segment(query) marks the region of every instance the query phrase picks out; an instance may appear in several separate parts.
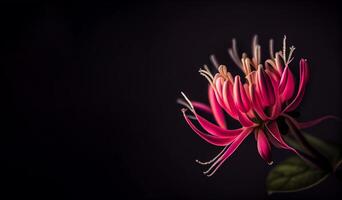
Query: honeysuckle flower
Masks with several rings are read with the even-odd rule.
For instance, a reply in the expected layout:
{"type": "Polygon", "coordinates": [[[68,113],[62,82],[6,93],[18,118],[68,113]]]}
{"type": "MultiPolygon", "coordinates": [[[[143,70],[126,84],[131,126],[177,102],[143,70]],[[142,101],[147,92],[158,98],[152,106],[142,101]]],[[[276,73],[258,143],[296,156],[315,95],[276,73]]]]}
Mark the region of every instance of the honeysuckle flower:
{"type": "Polygon", "coordinates": [[[211,177],[218,169],[234,152],[244,140],[248,136],[253,133],[257,142],[257,149],[261,157],[269,164],[273,163],[271,155],[271,144],[276,147],[289,150],[298,154],[297,151],[286,143],[283,138],[279,128],[277,119],[281,117],[287,119],[298,129],[308,128],[334,116],[327,116],[307,122],[298,122],[288,114],[295,110],[302,101],[309,78],[309,73],[308,60],[301,58],[299,64],[299,77],[298,86],[296,86],[296,81],[291,69],[290,65],[293,59],[293,53],[295,49],[292,45],[288,50],[286,44],[286,37],[284,36],[282,50],[274,53],[273,46],[273,41],[271,38],[269,48],[270,58],[262,63],[261,58],[261,48],[258,42],[257,36],[254,36],[252,44],[252,56],[250,59],[245,52],[239,58],[235,39],[232,40],[232,47],[227,50],[234,63],[243,71],[243,76],[236,75],[234,76],[230,73],[225,65],[220,65],[214,55],[210,56],[210,60],[218,72],[212,73],[206,65],[198,71],[209,81],[208,93],[209,105],[200,102],[192,101],[182,92],[185,101],[179,100],[178,102],[186,107],[182,109],[183,116],[190,127],[196,133],[203,139],[212,145],[224,147],[222,151],[211,160],[207,162],[203,162],[196,160],[199,164],[206,165],[211,165],[208,170],[203,173],[211,177]],[[229,129],[226,120],[225,113],[241,124],[241,127],[236,129],[229,129]],[[216,123],[211,122],[199,114],[198,111],[212,115],[216,123]],[[200,130],[191,120],[196,120],[203,130],[200,130]],[[193,115],[187,114],[188,109],[193,115]]]}

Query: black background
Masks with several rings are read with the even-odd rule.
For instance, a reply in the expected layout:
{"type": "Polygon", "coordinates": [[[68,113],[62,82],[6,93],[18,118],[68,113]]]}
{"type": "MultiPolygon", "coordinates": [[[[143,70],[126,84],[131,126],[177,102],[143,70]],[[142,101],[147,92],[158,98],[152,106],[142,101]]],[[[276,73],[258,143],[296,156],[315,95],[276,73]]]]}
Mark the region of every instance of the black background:
{"type": "MultiPolygon", "coordinates": [[[[182,90],[192,99],[206,101],[206,80],[197,73],[199,67],[209,62],[208,57],[212,52],[235,73],[239,73],[227,54],[227,49],[231,44],[231,38],[236,37],[240,48],[250,53],[250,40],[255,33],[259,34],[261,44],[266,48],[269,37],[275,39],[277,49],[281,48],[282,37],[286,33],[289,43],[297,47],[292,69],[297,73],[299,57],[308,58],[310,63],[310,78],[309,88],[301,107],[301,120],[311,119],[326,114],[341,115],[341,18],[338,14],[342,7],[334,2],[289,1],[271,2],[236,1],[232,2],[176,2],[164,1],[159,3],[67,4],[11,4],[1,5],[2,57],[1,61],[4,86],[2,110],[4,117],[1,134],[1,196],[6,197],[67,198],[113,199],[117,197],[124,198],[163,199],[167,198],[226,199],[265,199],[322,198],[337,199],[342,196],[340,189],[342,185],[335,177],[330,177],[319,186],[306,191],[290,194],[277,194],[267,197],[264,184],[267,173],[271,168],[258,155],[254,138],[250,136],[212,178],[208,178],[202,174],[203,169],[195,163],[195,159],[209,160],[219,149],[206,143],[191,131],[182,118],[180,108],[175,101],[182,90]]],[[[309,130],[314,134],[341,142],[340,128],[336,122],[330,121],[309,130]]],[[[277,163],[290,153],[274,149],[274,159],[277,163]]]]}

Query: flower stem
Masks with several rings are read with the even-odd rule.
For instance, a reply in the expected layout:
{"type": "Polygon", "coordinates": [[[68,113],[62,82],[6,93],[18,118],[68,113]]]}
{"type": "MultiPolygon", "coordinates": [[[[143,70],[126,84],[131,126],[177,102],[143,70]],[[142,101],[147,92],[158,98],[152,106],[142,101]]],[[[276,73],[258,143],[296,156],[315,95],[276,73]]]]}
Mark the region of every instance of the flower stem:
{"type": "Polygon", "coordinates": [[[307,140],[296,125],[290,120],[287,119],[285,120],[290,129],[290,132],[301,145],[306,152],[307,154],[301,152],[300,154],[302,154],[300,157],[305,161],[310,163],[323,170],[330,171],[332,171],[332,167],[328,159],[313,147],[307,140]]]}

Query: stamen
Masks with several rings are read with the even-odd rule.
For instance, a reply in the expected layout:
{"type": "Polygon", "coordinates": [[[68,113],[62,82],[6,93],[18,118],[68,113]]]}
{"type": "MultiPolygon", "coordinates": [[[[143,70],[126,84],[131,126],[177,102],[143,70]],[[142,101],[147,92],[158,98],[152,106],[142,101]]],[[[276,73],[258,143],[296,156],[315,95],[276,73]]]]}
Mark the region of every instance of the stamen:
{"type": "Polygon", "coordinates": [[[212,78],[213,80],[213,75],[207,70],[200,69],[199,72],[202,73],[203,73],[209,76],[211,80],[212,78]]]}
{"type": "MultiPolygon", "coordinates": [[[[198,119],[193,115],[186,115],[189,119],[196,120],[198,119]]],[[[187,108],[182,108],[181,111],[182,113],[183,111],[184,115],[187,110],[187,108]]],[[[188,107],[188,109],[189,109],[189,108],[188,107]]],[[[191,110],[191,109],[190,108],[190,110],[191,110]]],[[[193,111],[192,110],[192,112],[193,112],[193,111]]]]}
{"type": "Polygon", "coordinates": [[[252,59],[252,61],[253,61],[255,66],[258,66],[257,57],[256,59],[257,52],[257,48],[254,48],[254,51],[253,55],[254,55],[252,59]]]}
{"type": "Polygon", "coordinates": [[[238,55],[236,40],[234,37],[232,40],[232,48],[230,48],[229,47],[228,52],[231,58],[234,62],[235,64],[241,68],[242,68],[242,62],[241,64],[240,59],[238,55]]]}
{"type": "Polygon", "coordinates": [[[295,49],[295,48],[296,47],[292,46],[288,49],[290,49],[289,54],[287,59],[286,54],[286,35],[284,35],[283,44],[283,49],[282,54],[281,56],[283,60],[285,65],[287,65],[293,60],[292,55],[295,49]]]}
{"type": "Polygon", "coordinates": [[[189,104],[185,101],[182,99],[178,98],[176,101],[177,103],[186,107],[191,110],[191,108],[189,104]]]}
{"type": "Polygon", "coordinates": [[[212,159],[210,161],[204,162],[198,160],[194,160],[199,164],[204,165],[206,165],[210,164],[217,160],[217,158],[219,158],[225,151],[228,147],[229,146],[225,146],[223,150],[212,159]]]}
{"type": "Polygon", "coordinates": [[[253,36],[252,45],[252,53],[253,57],[256,57],[255,51],[256,47],[258,44],[258,36],[256,35],[253,36]]]}
{"type": "Polygon", "coordinates": [[[269,48],[270,56],[273,60],[274,58],[274,41],[275,40],[271,39],[269,41],[269,48]]]}
{"type": "Polygon", "coordinates": [[[287,65],[292,62],[292,61],[294,58],[294,57],[290,59],[287,63],[287,65]]]}
{"type": "Polygon", "coordinates": [[[260,45],[257,45],[256,47],[256,51],[257,55],[256,53],[257,63],[256,62],[257,65],[260,64],[261,58],[261,49],[260,45]]]}
{"type": "Polygon", "coordinates": [[[210,60],[212,64],[213,64],[216,69],[219,67],[219,64],[217,59],[215,55],[213,54],[212,53],[209,57],[210,60]]]}
{"type": "Polygon", "coordinates": [[[247,74],[247,68],[245,62],[245,58],[241,58],[242,65],[242,69],[245,74],[247,74]]]}
{"type": "Polygon", "coordinates": [[[247,58],[243,59],[245,58],[241,59],[241,60],[243,64],[245,75],[248,75],[251,71],[250,60],[247,56],[247,58]]]}
{"type": "Polygon", "coordinates": [[[232,47],[234,54],[238,55],[237,52],[237,43],[235,38],[233,38],[232,41],[232,47]]]}
{"type": "Polygon", "coordinates": [[[211,75],[211,72],[209,68],[205,63],[203,66],[205,70],[209,72],[211,75]]]}
{"type": "Polygon", "coordinates": [[[190,106],[192,111],[193,109],[194,111],[194,108],[191,102],[183,92],[181,92],[181,93],[190,106]]]}
{"type": "Polygon", "coordinates": [[[256,35],[254,35],[252,42],[252,60],[255,67],[257,67],[259,63],[260,65],[261,56],[260,45],[258,43],[258,36],[256,35]]]}
{"type": "Polygon", "coordinates": [[[202,69],[199,70],[200,74],[206,78],[211,85],[213,85],[213,80],[214,78],[207,65],[202,66],[204,67],[204,70],[202,69]]]}
{"type": "Polygon", "coordinates": [[[208,80],[209,84],[211,84],[214,88],[213,81],[208,75],[208,74],[201,72],[199,73],[203,76],[208,80]]]}
{"type": "Polygon", "coordinates": [[[270,59],[267,59],[265,62],[265,66],[271,65],[274,69],[276,69],[276,65],[274,61],[270,59]]]}
{"type": "Polygon", "coordinates": [[[293,46],[290,47],[289,57],[287,63],[288,64],[294,59],[292,58],[291,58],[293,53],[295,49],[295,47],[293,46]]]}
{"type": "Polygon", "coordinates": [[[283,42],[283,53],[282,51],[283,54],[283,59],[285,64],[286,62],[286,35],[284,35],[283,42]]]}
{"type": "Polygon", "coordinates": [[[217,160],[214,164],[212,164],[208,170],[202,173],[204,174],[208,177],[212,176],[218,169],[220,165],[221,165],[223,161],[221,160],[222,161],[217,160]],[[210,171],[212,172],[209,174],[208,174],[210,171]],[[210,170],[214,170],[212,171],[210,170]],[[220,162],[217,162],[218,161],[220,162]]]}
{"type": "Polygon", "coordinates": [[[215,173],[218,169],[218,167],[216,167],[210,174],[206,174],[207,177],[210,177],[215,174],[215,173]]]}

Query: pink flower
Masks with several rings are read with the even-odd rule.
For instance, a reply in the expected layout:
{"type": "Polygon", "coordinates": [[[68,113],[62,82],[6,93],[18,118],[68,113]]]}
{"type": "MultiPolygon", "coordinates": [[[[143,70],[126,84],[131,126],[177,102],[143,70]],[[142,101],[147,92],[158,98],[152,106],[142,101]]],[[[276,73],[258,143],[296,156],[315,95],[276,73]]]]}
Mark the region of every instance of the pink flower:
{"type": "Polygon", "coordinates": [[[295,49],[292,45],[287,54],[286,41],[286,37],[284,37],[283,44],[283,50],[273,53],[273,40],[270,40],[270,58],[263,63],[261,61],[261,49],[255,35],[252,45],[252,58],[249,58],[246,53],[242,53],[242,59],[238,55],[236,42],[233,38],[233,45],[228,51],[230,56],[235,63],[243,72],[245,76],[241,77],[239,75],[233,76],[224,65],[219,65],[214,56],[209,57],[216,68],[217,72],[213,74],[206,65],[198,71],[209,81],[208,97],[210,105],[209,106],[199,102],[191,101],[182,93],[186,101],[178,101],[182,104],[187,107],[182,109],[183,114],[186,121],[193,131],[210,144],[218,146],[224,146],[223,150],[214,158],[207,162],[202,162],[197,160],[197,162],[203,165],[207,165],[211,164],[210,168],[204,173],[208,176],[213,175],[217,170],[234,152],[244,140],[248,136],[254,132],[257,143],[257,148],[260,155],[268,164],[272,164],[271,151],[271,144],[279,148],[290,150],[296,153],[298,152],[288,145],[283,139],[278,127],[277,118],[283,117],[289,120],[293,123],[300,129],[307,128],[329,118],[333,118],[333,116],[328,116],[315,120],[307,122],[298,122],[287,114],[295,110],[299,105],[303,98],[309,77],[309,71],[307,59],[301,59],[299,63],[299,83],[296,91],[296,83],[295,78],[290,68],[290,64],[293,59],[292,55],[295,49]],[[235,129],[229,129],[226,121],[224,112],[241,124],[241,128],[235,129]],[[213,116],[216,122],[216,124],[209,121],[197,113],[198,111],[205,112],[213,116]],[[203,130],[201,130],[193,124],[192,119],[197,121],[203,130]],[[186,114],[187,110],[193,113],[193,117],[186,114]]]}

